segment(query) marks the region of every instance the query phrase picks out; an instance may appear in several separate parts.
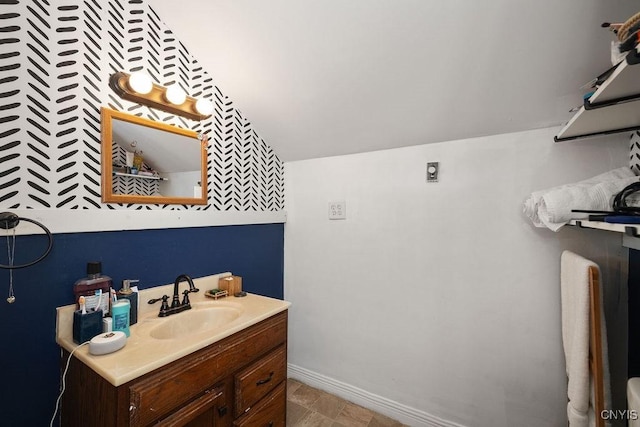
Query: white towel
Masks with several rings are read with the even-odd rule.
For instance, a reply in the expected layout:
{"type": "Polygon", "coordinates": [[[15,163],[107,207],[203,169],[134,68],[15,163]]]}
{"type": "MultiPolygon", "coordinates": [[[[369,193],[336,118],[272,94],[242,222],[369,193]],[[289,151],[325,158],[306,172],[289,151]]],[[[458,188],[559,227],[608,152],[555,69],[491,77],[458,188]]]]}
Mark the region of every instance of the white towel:
{"type": "Polygon", "coordinates": [[[551,230],[556,231],[573,219],[578,219],[587,218],[589,214],[572,212],[572,209],[609,211],[612,210],[612,203],[615,196],[628,185],[638,181],[638,177],[634,177],[605,181],[595,184],[578,184],[547,192],[542,198],[538,210],[538,216],[541,222],[551,230]]]}
{"type": "MultiPolygon", "coordinates": [[[[533,192],[525,201],[523,207],[523,211],[531,220],[536,227],[548,227],[553,230],[556,231],[571,219],[586,218],[586,214],[582,215],[571,212],[572,209],[584,209],[595,210],[595,208],[586,203],[581,207],[567,205],[565,198],[572,195],[572,187],[591,186],[601,183],[612,181],[619,181],[631,178],[637,178],[632,170],[626,166],[613,170],[576,183],[562,185],[548,189],[533,192]],[[548,202],[543,202],[544,195],[552,193],[548,202]],[[545,218],[543,222],[541,215],[545,218]]],[[[603,188],[595,192],[609,192],[613,190],[603,188]]],[[[583,197],[588,198],[589,195],[584,193],[584,188],[582,191],[583,197]]],[[[606,209],[597,209],[598,210],[611,210],[610,204],[606,209]]]]}
{"type": "MultiPolygon", "coordinates": [[[[585,427],[596,424],[592,405],[593,399],[592,393],[593,387],[592,380],[589,370],[589,315],[590,309],[589,276],[588,270],[590,266],[599,267],[595,263],[569,251],[563,251],[561,258],[561,283],[562,329],[563,345],[566,362],[566,371],[568,378],[568,398],[567,413],[570,427],[585,427]]],[[[610,400],[609,367],[605,320],[602,308],[600,315],[601,319],[601,327],[605,409],[611,409],[610,400]]],[[[602,288],[599,293],[602,307],[602,288]]]]}
{"type": "Polygon", "coordinates": [[[544,190],[536,191],[531,194],[527,200],[525,200],[523,210],[526,215],[531,219],[535,226],[540,227],[546,227],[538,218],[538,209],[543,196],[548,192],[573,185],[586,184],[593,184],[606,181],[628,178],[631,178],[635,176],[634,172],[628,167],[622,167],[598,175],[588,179],[572,184],[567,184],[544,190]]]}

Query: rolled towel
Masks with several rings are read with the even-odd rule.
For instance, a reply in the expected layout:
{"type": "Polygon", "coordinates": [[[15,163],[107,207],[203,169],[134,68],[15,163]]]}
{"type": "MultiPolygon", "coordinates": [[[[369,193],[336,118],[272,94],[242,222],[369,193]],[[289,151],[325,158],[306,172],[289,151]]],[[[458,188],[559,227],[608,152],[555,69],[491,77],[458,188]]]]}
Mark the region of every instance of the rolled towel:
{"type": "Polygon", "coordinates": [[[550,191],[543,196],[538,209],[538,216],[541,222],[551,230],[556,231],[573,219],[580,219],[587,218],[589,214],[575,213],[571,209],[611,211],[612,207],[612,203],[614,196],[631,183],[639,181],[635,174],[634,177],[602,182],[595,184],[579,184],[550,191]]]}
{"type": "MultiPolygon", "coordinates": [[[[572,186],[584,184],[593,184],[605,181],[616,180],[635,177],[634,172],[628,167],[622,167],[598,175],[588,179],[575,183],[558,186],[548,189],[533,192],[525,201],[523,207],[523,211],[536,227],[544,227],[546,226],[539,217],[539,209],[543,196],[551,191],[557,190],[572,186]]],[[[575,210],[579,208],[571,208],[575,210]]]]}
{"type": "Polygon", "coordinates": [[[545,227],[544,223],[539,219],[538,212],[539,206],[541,201],[544,194],[551,190],[543,190],[534,192],[524,201],[523,211],[527,217],[529,217],[533,224],[537,227],[545,227]]]}

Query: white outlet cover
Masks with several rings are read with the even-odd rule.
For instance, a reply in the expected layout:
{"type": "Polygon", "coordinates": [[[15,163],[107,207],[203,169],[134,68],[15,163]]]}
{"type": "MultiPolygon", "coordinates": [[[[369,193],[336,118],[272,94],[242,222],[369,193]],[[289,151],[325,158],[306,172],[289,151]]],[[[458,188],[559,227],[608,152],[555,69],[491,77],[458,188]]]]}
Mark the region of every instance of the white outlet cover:
{"type": "Polygon", "coordinates": [[[334,202],[328,202],[328,219],[333,220],[346,219],[346,201],[338,201],[334,202]]]}

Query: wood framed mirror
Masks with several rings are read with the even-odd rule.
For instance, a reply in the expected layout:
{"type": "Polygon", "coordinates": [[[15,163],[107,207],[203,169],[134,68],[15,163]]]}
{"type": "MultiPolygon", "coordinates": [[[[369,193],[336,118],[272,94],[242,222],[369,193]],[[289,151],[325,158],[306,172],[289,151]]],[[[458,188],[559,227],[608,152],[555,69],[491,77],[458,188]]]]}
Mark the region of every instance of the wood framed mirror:
{"type": "Polygon", "coordinates": [[[202,205],[207,204],[207,139],[198,137],[197,132],[135,116],[103,107],[101,111],[101,123],[102,203],[122,203],[202,205]]]}

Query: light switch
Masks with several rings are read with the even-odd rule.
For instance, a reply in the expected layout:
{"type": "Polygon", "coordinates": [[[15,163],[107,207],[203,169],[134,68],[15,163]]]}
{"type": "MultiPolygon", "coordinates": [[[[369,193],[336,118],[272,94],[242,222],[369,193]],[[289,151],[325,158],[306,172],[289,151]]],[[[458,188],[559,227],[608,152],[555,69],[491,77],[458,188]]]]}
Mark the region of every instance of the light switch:
{"type": "Polygon", "coordinates": [[[439,162],[428,162],[427,164],[426,179],[427,182],[438,182],[439,164],[439,162]]]}

